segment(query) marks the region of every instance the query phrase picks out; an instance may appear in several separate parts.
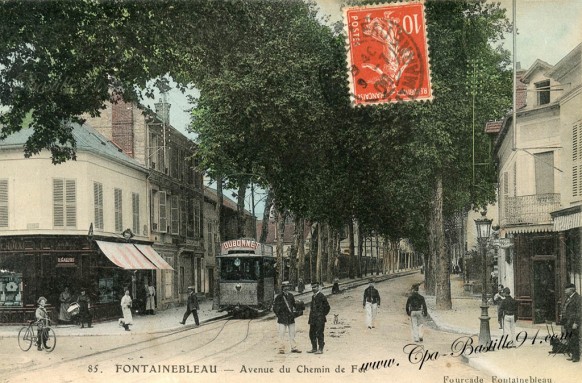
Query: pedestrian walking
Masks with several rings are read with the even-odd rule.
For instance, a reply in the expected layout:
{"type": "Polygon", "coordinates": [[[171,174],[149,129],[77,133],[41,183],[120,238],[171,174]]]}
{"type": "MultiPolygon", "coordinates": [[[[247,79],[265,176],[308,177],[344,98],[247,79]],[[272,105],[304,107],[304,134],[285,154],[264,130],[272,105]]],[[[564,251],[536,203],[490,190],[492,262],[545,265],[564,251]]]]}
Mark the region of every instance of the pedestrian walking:
{"type": "Polygon", "coordinates": [[[420,286],[416,284],[412,286],[412,290],[411,294],[408,298],[406,304],[406,314],[410,317],[411,323],[411,328],[413,340],[415,342],[423,342],[422,323],[422,317],[426,317],[428,315],[427,310],[425,299],[418,291],[420,286]]]}
{"type": "Polygon", "coordinates": [[[86,322],[88,328],[92,328],[92,315],[90,311],[91,306],[91,302],[89,297],[86,293],[86,289],[81,289],[81,295],[78,296],[77,301],[79,308],[79,319],[81,328],[84,328],[86,322]]]}
{"type": "Polygon", "coordinates": [[[333,282],[332,289],[332,294],[338,294],[340,293],[339,280],[338,278],[335,278],[333,282]]]}
{"type": "Polygon", "coordinates": [[[133,320],[131,310],[132,304],[132,300],[130,295],[129,290],[126,290],[124,295],[121,300],[120,304],[122,309],[123,317],[119,319],[120,326],[124,327],[125,331],[130,331],[129,326],[133,324],[133,320]]]}
{"type": "Polygon", "coordinates": [[[497,306],[497,315],[498,319],[499,329],[503,329],[503,314],[500,308],[501,303],[505,298],[503,291],[504,286],[500,284],[498,287],[498,290],[493,299],[494,304],[497,306]]]}
{"type": "Polygon", "coordinates": [[[199,326],[199,319],[197,311],[199,310],[199,305],[197,297],[194,291],[195,290],[193,286],[189,286],[188,289],[189,294],[187,300],[187,309],[180,324],[185,324],[188,317],[192,312],[195,322],[196,326],[199,326]]]}
{"type": "Polygon", "coordinates": [[[503,317],[503,335],[510,335],[510,339],[514,345],[509,347],[516,347],[515,329],[515,325],[517,314],[517,310],[518,306],[517,302],[511,295],[510,289],[506,286],[503,290],[503,294],[505,298],[500,304],[499,309],[501,310],[503,317]]]}
{"type": "Polygon", "coordinates": [[[375,328],[375,320],[377,313],[377,311],[380,306],[380,295],[378,291],[374,286],[374,280],[370,278],[368,287],[365,289],[363,299],[363,306],[365,310],[366,314],[366,324],[369,329],[375,328]]]}
{"type": "Polygon", "coordinates": [[[581,307],[581,296],[576,292],[575,285],[570,283],[565,286],[565,300],[562,311],[562,322],[566,334],[570,336],[568,338],[567,349],[571,356],[571,357],[567,359],[573,362],[580,362],[580,345],[581,307]]]}
{"type": "Polygon", "coordinates": [[[309,353],[322,354],[325,343],[324,340],[324,333],[326,320],[326,316],[330,310],[330,306],[325,296],[321,290],[321,286],[316,282],[311,284],[313,293],[308,323],[310,326],[309,335],[312,346],[312,350],[306,351],[309,353]]]}
{"type": "Polygon", "coordinates": [[[70,314],[68,311],[73,298],[70,292],[68,287],[65,287],[64,291],[60,293],[59,300],[60,304],[59,313],[59,322],[69,322],[71,319],[70,314]]]}
{"type": "Polygon", "coordinates": [[[155,288],[153,287],[151,282],[148,282],[147,286],[145,286],[146,288],[146,303],[145,314],[147,314],[154,315],[155,303],[155,288]]]}
{"type": "Polygon", "coordinates": [[[297,349],[295,340],[296,330],[295,318],[296,306],[293,294],[290,291],[292,286],[287,282],[283,282],[282,287],[282,292],[275,297],[273,305],[273,311],[277,317],[279,340],[279,353],[284,355],[286,346],[285,346],[287,335],[289,339],[291,349],[291,353],[301,353],[301,351],[297,349]]]}
{"type": "Polygon", "coordinates": [[[37,350],[42,352],[41,343],[46,349],[50,349],[52,347],[47,346],[46,342],[47,340],[47,333],[46,329],[48,326],[49,317],[45,307],[47,300],[44,296],[40,296],[37,302],[38,306],[35,312],[35,316],[37,321],[37,350]]]}

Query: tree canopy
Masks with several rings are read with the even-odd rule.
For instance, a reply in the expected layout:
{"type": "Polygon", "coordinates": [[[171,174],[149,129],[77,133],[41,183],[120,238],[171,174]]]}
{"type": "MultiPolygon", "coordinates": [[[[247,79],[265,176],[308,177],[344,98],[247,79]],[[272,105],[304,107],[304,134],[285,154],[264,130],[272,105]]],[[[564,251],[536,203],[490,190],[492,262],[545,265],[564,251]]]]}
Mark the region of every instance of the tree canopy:
{"type": "Polygon", "coordinates": [[[340,29],[323,23],[314,3],[298,0],[171,1],[163,0],[146,2],[81,0],[44,2],[0,1],[0,103],[8,108],[0,115],[1,139],[27,125],[35,131],[25,148],[26,157],[50,149],[54,163],[75,159],[75,144],[69,127],[85,113],[96,115],[107,100],[139,101],[139,92],[150,80],[169,74],[181,85],[195,85],[202,93],[194,102],[192,129],[199,134],[199,156],[211,176],[230,178],[233,185],[245,184],[251,179],[272,189],[277,203],[300,216],[341,226],[355,217],[365,229],[393,238],[410,237],[416,244],[425,243],[435,176],[446,177],[444,192],[444,213],[452,212],[470,204],[484,204],[494,199],[493,166],[477,166],[478,176],[472,176],[473,136],[476,141],[476,163],[489,163],[487,139],[481,130],[485,122],[505,113],[509,105],[512,77],[506,69],[507,54],[492,46],[508,26],[504,13],[498,6],[480,1],[426,1],[434,100],[428,103],[400,103],[377,107],[353,108],[349,105],[346,68],[346,44],[340,29]]]}

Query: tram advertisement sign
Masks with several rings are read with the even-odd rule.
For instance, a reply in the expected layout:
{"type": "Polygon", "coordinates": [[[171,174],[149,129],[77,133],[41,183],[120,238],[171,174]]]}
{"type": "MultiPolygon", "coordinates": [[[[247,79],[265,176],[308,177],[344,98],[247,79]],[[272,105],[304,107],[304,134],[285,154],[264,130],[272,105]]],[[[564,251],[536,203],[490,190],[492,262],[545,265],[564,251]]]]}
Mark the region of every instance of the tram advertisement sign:
{"type": "Polygon", "coordinates": [[[349,48],[347,60],[349,84],[353,106],[390,103],[404,101],[432,100],[432,94],[424,9],[424,1],[343,8],[344,22],[349,48]]]}

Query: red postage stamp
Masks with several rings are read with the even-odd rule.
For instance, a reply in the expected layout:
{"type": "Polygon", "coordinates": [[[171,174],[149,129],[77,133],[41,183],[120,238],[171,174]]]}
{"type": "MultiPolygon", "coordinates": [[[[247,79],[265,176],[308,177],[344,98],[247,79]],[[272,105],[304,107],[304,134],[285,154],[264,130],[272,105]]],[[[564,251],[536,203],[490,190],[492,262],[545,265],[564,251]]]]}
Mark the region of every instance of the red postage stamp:
{"type": "Polygon", "coordinates": [[[423,0],[411,2],[344,8],[344,19],[349,46],[348,57],[348,74],[353,106],[389,103],[403,101],[432,100],[432,93],[423,0]]]}

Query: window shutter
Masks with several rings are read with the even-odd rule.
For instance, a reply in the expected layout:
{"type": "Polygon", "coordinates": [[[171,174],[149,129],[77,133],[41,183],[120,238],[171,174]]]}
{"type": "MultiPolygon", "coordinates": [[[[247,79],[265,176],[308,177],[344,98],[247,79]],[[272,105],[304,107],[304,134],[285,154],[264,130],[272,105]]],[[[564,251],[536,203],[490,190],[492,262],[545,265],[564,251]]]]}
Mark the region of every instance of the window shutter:
{"type": "Polygon", "coordinates": [[[167,196],[165,191],[160,191],[159,194],[159,225],[158,232],[162,233],[166,233],[167,231],[167,196]]]}
{"type": "Polygon", "coordinates": [[[102,184],[95,182],[94,185],[94,200],[95,228],[103,230],[103,189],[102,184]]]}
{"type": "Polygon", "coordinates": [[[62,179],[53,179],[53,223],[54,227],[64,227],[64,183],[62,179]]]}
{"type": "Polygon", "coordinates": [[[140,232],[140,228],[139,201],[139,194],[137,193],[132,193],[132,218],[133,216],[132,225],[132,231],[137,234],[140,232]]]}
{"type": "Polygon", "coordinates": [[[8,179],[0,179],[0,227],[8,228],[8,179]]]}
{"type": "Polygon", "coordinates": [[[122,204],[122,190],[120,189],[115,188],[114,191],[114,206],[115,212],[114,210],[115,228],[116,232],[121,232],[125,229],[123,229],[122,204]]]}
{"type": "Polygon", "coordinates": [[[65,180],[65,199],[66,203],[65,206],[65,210],[66,226],[74,228],[77,226],[76,217],[76,180],[65,180]]]}
{"type": "Polygon", "coordinates": [[[180,225],[180,219],[179,202],[179,198],[177,195],[171,197],[171,234],[175,235],[179,235],[180,225]]]}
{"type": "Polygon", "coordinates": [[[577,121],[579,122],[574,123],[572,130],[572,197],[578,197],[582,194],[580,188],[580,180],[582,160],[580,151],[582,142],[581,132],[580,131],[582,127],[582,121],[577,121]]]}

